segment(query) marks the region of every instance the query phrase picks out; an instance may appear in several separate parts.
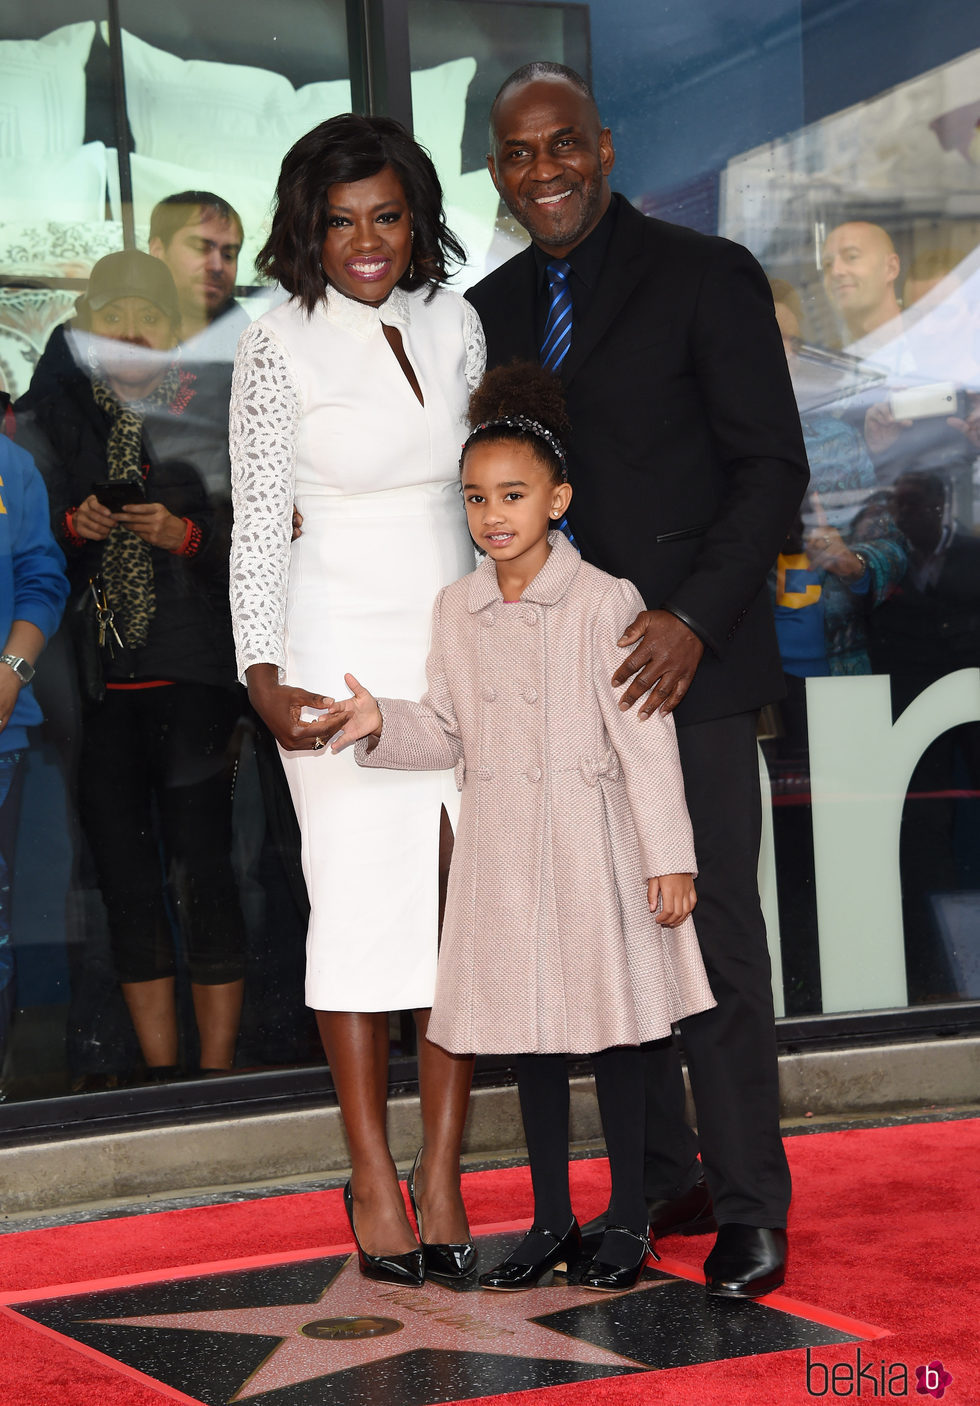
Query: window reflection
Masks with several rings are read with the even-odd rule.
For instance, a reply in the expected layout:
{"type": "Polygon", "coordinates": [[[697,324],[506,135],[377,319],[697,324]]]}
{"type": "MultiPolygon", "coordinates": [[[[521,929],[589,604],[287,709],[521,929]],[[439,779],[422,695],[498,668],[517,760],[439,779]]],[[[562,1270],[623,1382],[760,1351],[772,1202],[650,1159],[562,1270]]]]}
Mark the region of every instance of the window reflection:
{"type": "MultiPolygon", "coordinates": [[[[868,561],[872,586],[859,603],[849,585],[851,644],[860,643],[861,666],[841,670],[888,675],[895,721],[933,684],[980,663],[980,576],[976,554],[980,401],[980,258],[972,132],[980,113],[952,101],[980,76],[980,53],[974,53],[730,162],[724,177],[726,231],[748,242],[784,276],[775,291],[794,280],[803,293],[793,308],[804,331],[794,373],[817,495],[819,539],[804,532],[774,576],[782,644],[806,654],[806,618],[823,610],[826,629],[838,613],[819,559],[840,526],[824,512],[820,483],[829,474],[844,478],[848,461],[863,460],[863,476],[837,504],[847,523],[843,541],[868,561]],[[898,552],[882,585],[873,570],[876,532],[898,552]]],[[[980,817],[977,745],[980,721],[945,728],[937,716],[934,736],[913,766],[899,837],[905,960],[901,988],[914,1004],[978,996],[980,988],[969,936],[980,903],[975,857],[980,817]]],[[[822,876],[813,873],[809,797],[805,690],[784,653],[790,695],[769,724],[774,735],[764,743],[772,774],[783,966],[789,1012],[813,1009],[821,998],[817,912],[822,876]]],[[[885,835],[862,842],[891,846],[885,835]]]]}

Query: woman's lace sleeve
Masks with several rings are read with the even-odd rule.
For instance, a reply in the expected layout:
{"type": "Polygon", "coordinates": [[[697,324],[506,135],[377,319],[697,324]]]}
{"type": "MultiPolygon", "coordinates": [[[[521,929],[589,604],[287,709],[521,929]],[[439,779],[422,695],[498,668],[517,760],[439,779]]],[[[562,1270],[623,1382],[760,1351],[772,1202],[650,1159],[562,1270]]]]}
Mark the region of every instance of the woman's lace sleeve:
{"type": "Polygon", "coordinates": [[[282,681],[285,665],[284,634],[286,592],[292,528],[296,431],[300,412],[298,391],[282,345],[257,322],[242,334],[236,356],[232,385],[229,426],[234,517],[230,572],[230,597],[239,675],[243,678],[249,665],[260,662],[277,664],[282,681]]]}
{"type": "Polygon", "coordinates": [[[471,303],[464,299],[463,304],[464,310],[465,378],[470,391],[474,390],[482,378],[486,367],[486,345],[484,331],[479,316],[471,303]]]}

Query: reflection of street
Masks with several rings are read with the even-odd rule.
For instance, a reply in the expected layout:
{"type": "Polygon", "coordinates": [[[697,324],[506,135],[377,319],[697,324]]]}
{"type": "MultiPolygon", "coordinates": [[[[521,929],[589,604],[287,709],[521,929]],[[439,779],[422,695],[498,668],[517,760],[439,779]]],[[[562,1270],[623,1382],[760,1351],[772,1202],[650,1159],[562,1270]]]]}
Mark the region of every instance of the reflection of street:
{"type": "Polygon", "coordinates": [[[812,472],[811,501],[777,562],[770,582],[788,695],[767,718],[763,747],[770,773],[785,1003],[787,1014],[969,998],[979,991],[966,951],[980,886],[980,732],[967,683],[947,693],[955,717],[942,722],[940,693],[934,688],[924,708],[937,711],[933,726],[921,707],[900,721],[911,703],[941,680],[980,661],[980,333],[980,248],[964,258],[938,246],[903,264],[886,229],[854,218],[831,228],[822,246],[822,286],[842,330],[844,353],[811,352],[805,344],[806,318],[798,293],[784,280],[772,280],[776,312],[793,375],[812,472]],[[855,751],[855,739],[882,701],[850,690],[849,676],[888,675],[892,708],[855,751]],[[815,833],[825,826],[810,797],[854,797],[821,859],[815,833]],[[824,713],[813,720],[814,690],[835,675],[842,690],[833,703],[836,731],[823,731],[824,713]],[[838,905],[833,883],[861,894],[874,875],[882,901],[855,920],[863,900],[838,905]],[[899,787],[906,804],[864,794],[880,785],[899,787]],[[835,848],[843,832],[854,833],[850,853],[835,848]],[[852,823],[859,812],[869,816],[864,831],[852,823]],[[863,578],[854,567],[855,556],[869,568],[863,578]],[[814,720],[822,747],[814,753],[814,720]],[[823,871],[841,867],[834,881],[823,871]]]}

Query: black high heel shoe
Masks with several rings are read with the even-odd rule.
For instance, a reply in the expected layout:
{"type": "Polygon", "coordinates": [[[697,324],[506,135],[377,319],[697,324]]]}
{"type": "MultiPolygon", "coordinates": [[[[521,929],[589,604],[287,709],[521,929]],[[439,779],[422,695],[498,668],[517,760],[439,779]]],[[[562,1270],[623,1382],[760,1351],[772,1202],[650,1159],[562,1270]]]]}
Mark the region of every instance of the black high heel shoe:
{"type": "Polygon", "coordinates": [[[479,1276],[479,1287],[492,1290],[519,1291],[532,1289],[549,1270],[566,1274],[581,1249],[581,1234],[574,1216],[568,1229],[560,1238],[546,1228],[534,1225],[506,1259],[492,1269],[479,1276]],[[550,1250],[530,1263],[522,1262],[514,1258],[519,1252],[523,1244],[534,1235],[543,1236],[552,1242],[550,1250]]]}
{"type": "Polygon", "coordinates": [[[401,1286],[419,1287],[424,1283],[425,1273],[423,1254],[421,1247],[416,1250],[397,1255],[370,1255],[361,1247],[354,1224],[351,1182],[347,1180],[343,1193],[344,1205],[357,1250],[359,1268],[362,1275],[377,1280],[401,1286]]]}
{"type": "Polygon", "coordinates": [[[423,1149],[419,1148],[408,1181],[409,1198],[415,1218],[427,1275],[457,1280],[465,1277],[476,1267],[478,1252],[472,1241],[457,1243],[430,1243],[425,1241],[422,1225],[422,1220],[415,1193],[415,1181],[423,1149]]]}
{"type": "Polygon", "coordinates": [[[580,1282],[581,1288],[607,1292],[620,1292],[634,1287],[645,1267],[648,1255],[660,1260],[647,1237],[622,1226],[607,1226],[603,1240],[580,1282]],[[626,1265],[614,1264],[602,1258],[602,1246],[605,1242],[605,1235],[616,1234],[629,1237],[638,1246],[638,1258],[626,1265]]]}

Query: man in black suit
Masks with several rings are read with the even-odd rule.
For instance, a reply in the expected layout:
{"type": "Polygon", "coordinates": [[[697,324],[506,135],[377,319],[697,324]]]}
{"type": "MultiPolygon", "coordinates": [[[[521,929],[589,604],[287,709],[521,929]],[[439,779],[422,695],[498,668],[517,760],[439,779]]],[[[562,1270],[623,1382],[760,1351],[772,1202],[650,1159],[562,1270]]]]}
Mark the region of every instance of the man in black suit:
{"type": "MultiPolygon", "coordinates": [[[[489,365],[538,357],[561,372],[570,414],[569,475],[576,491],[570,527],[585,560],[636,583],[648,606],[619,643],[633,648],[613,682],[625,684],[624,707],[643,699],[640,717],[677,708],[678,738],[699,863],[697,927],[718,1008],[681,1023],[697,1112],[703,1168],[720,1230],[705,1267],[708,1292],[753,1298],[779,1286],[785,1271],[789,1174],[779,1132],[776,1050],[768,952],[756,878],[761,826],[756,710],[782,693],[782,675],[765,582],[809,480],[806,456],[768,283],[753,257],[738,245],[644,217],[608,187],[615,151],[585,80],[557,64],[530,64],[508,78],[492,106],[490,175],[507,206],[534,243],[468,293],[486,328],[489,365]],[[571,292],[571,343],[554,355],[556,278],[571,292]]],[[[714,1229],[695,1136],[683,1120],[684,1096],[679,1060],[671,1042],[661,1042],[649,1056],[646,1188],[654,1232],[714,1229]]]]}

